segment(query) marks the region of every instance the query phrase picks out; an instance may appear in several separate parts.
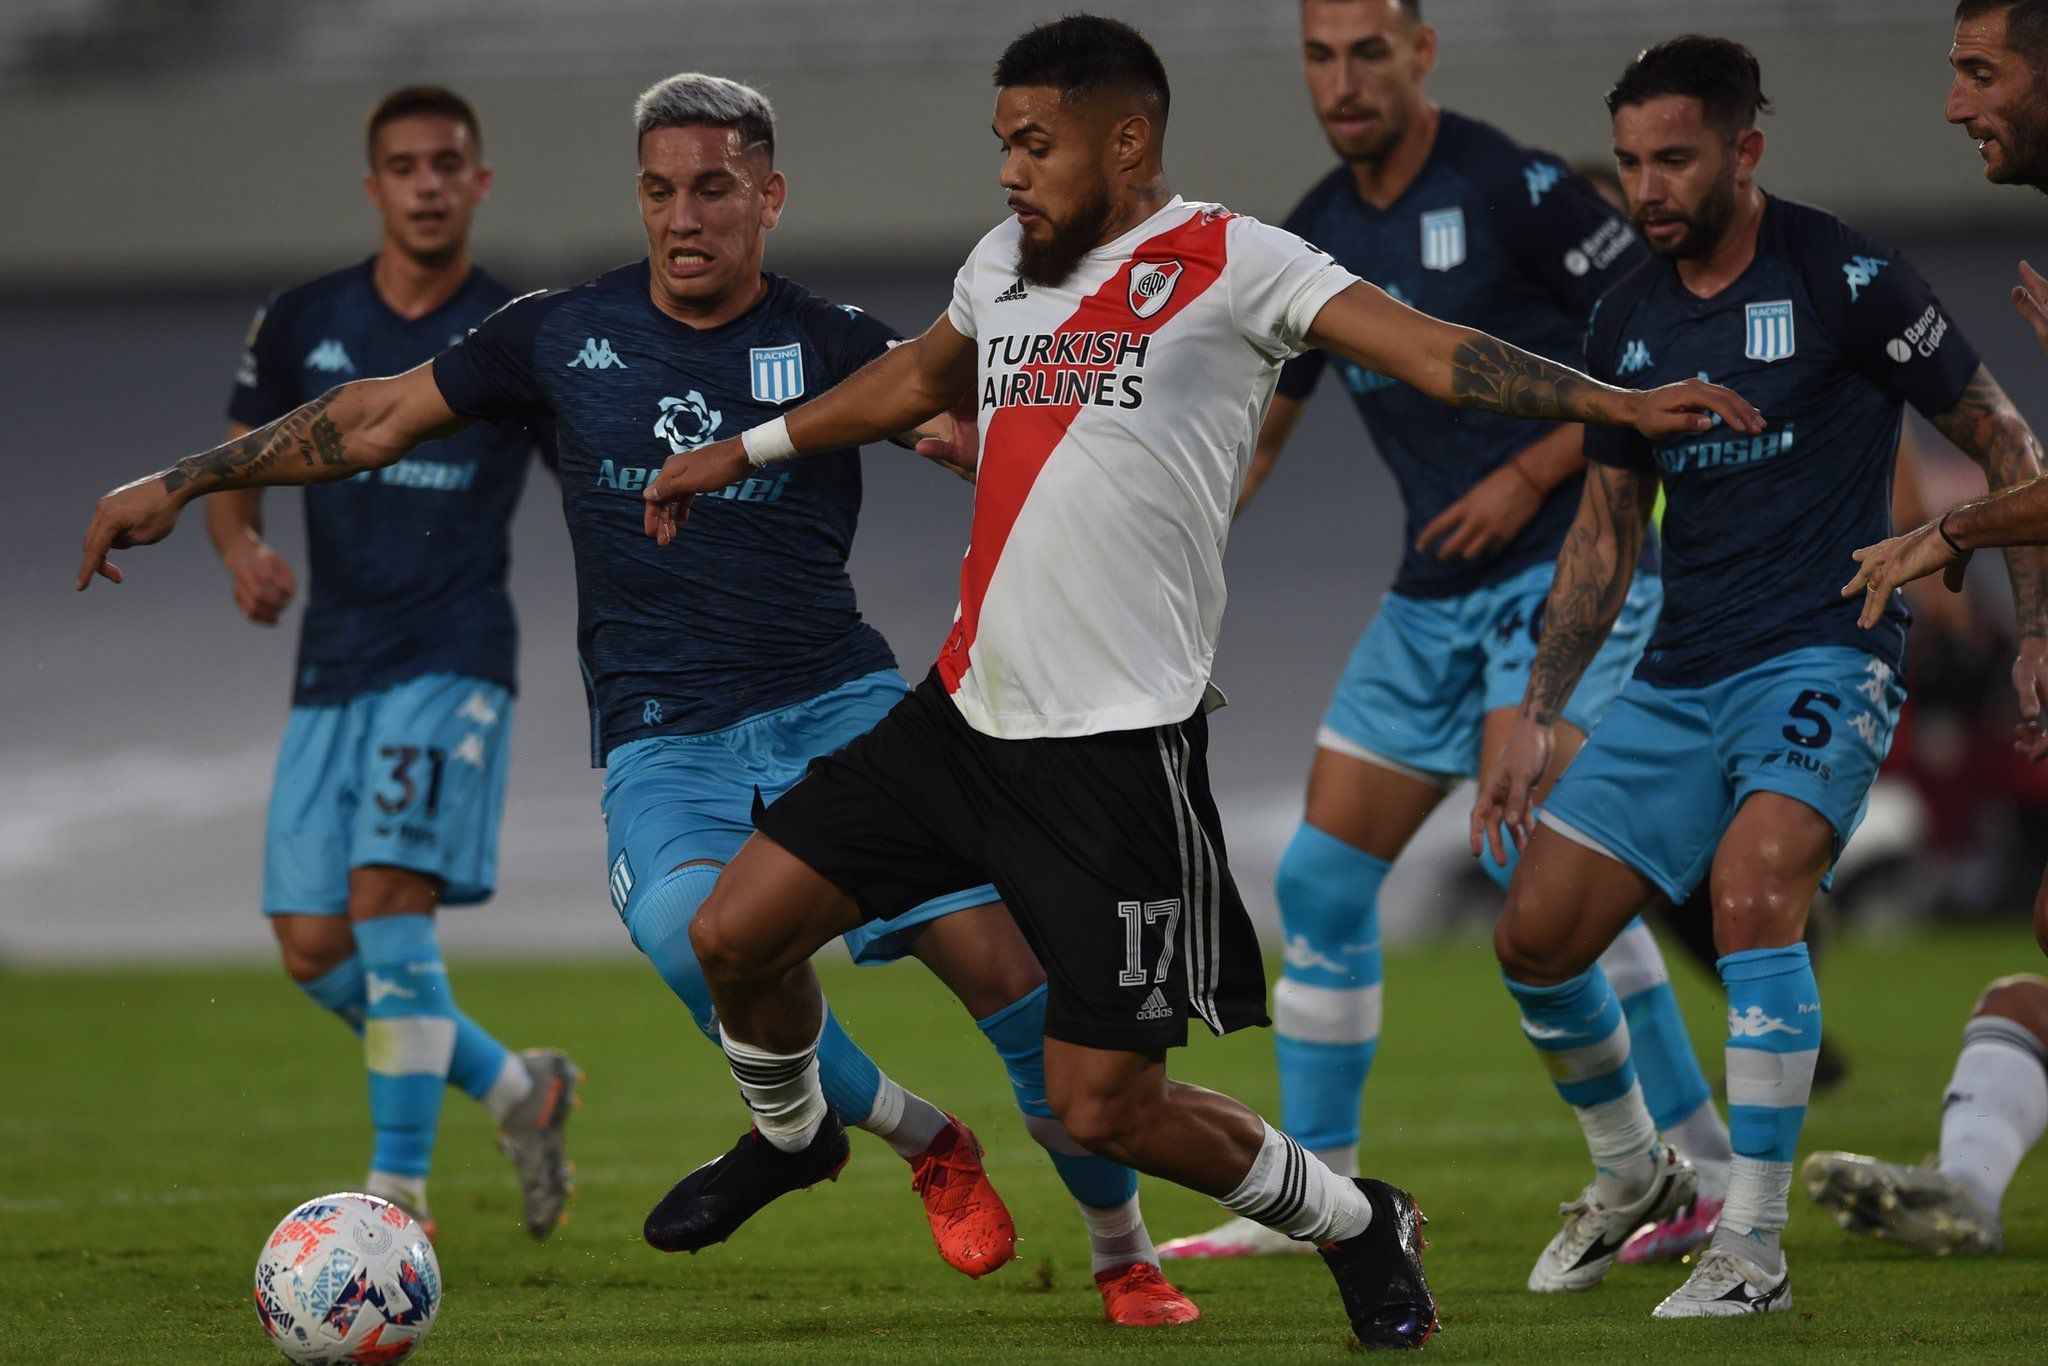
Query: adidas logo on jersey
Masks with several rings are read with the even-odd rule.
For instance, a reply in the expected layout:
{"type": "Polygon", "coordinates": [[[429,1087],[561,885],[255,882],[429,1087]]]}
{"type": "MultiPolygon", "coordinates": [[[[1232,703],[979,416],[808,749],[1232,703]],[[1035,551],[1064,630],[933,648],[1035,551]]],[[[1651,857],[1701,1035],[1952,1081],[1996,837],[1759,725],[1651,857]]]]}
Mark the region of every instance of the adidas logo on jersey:
{"type": "Polygon", "coordinates": [[[1023,281],[1020,277],[1015,280],[1011,286],[997,295],[993,301],[998,303],[1026,299],[1027,295],[1023,281]]]}
{"type": "Polygon", "coordinates": [[[304,360],[305,368],[329,373],[354,372],[356,367],[339,340],[327,339],[317,344],[304,360]]]}
{"type": "Polygon", "coordinates": [[[608,339],[587,338],[582,350],[567,364],[567,368],[586,368],[592,370],[600,370],[608,368],[627,368],[621,358],[614,352],[608,339]]]}
{"type": "Polygon", "coordinates": [[[1141,1021],[1154,1021],[1174,1018],[1175,1012],[1160,988],[1155,987],[1138,1012],[1136,1018],[1141,1021]]]}

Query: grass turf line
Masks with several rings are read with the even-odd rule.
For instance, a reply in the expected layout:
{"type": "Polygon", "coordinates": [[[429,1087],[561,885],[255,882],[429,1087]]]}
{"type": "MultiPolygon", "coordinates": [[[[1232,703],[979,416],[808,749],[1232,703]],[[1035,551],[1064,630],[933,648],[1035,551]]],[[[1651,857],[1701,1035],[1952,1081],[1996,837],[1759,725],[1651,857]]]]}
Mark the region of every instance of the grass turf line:
{"type": "MultiPolygon", "coordinates": [[[[642,964],[519,965],[457,961],[451,981],[464,1008],[511,1043],[565,1046],[589,1074],[586,1105],[569,1130],[581,1187],[569,1225],[542,1245],[517,1230],[517,1194],[479,1106],[449,1093],[432,1188],[447,1298],[423,1361],[1097,1359],[1192,1354],[1220,1360],[1332,1359],[1349,1340],[1327,1274],[1314,1258],[1168,1266],[1206,1316],[1183,1330],[1113,1330],[1101,1322],[1080,1224],[1048,1164],[1020,1129],[998,1061],[959,1008],[917,966],[825,972],[837,1011],[888,1071],[974,1125],[1023,1235],[1019,1262],[976,1284],[938,1262],[900,1161],[863,1135],[840,1182],[778,1203],[727,1244],[694,1258],[660,1256],[638,1241],[641,1216],[672,1180],[725,1148],[746,1122],[720,1059],[642,964]]],[[[0,1359],[41,1361],[276,1361],[254,1318],[248,1282],[261,1238],[298,1199],[359,1184],[368,1140],[358,1046],[271,969],[0,972],[0,1070],[15,1101],[0,1123],[0,1359]]],[[[1936,1263],[1844,1236],[1796,1191],[1789,1241],[1796,1309],[1769,1319],[1663,1325],[1646,1317],[1681,1269],[1619,1269],[1601,1291],[1540,1297],[1521,1290],[1530,1263],[1588,1172],[1578,1134],[1516,1030],[1512,1008],[1484,946],[1456,941],[1389,953],[1387,1031],[1367,1096],[1366,1170],[1412,1187],[1432,1217],[1430,1267],[1446,1326],[1429,1351],[1450,1359],[1861,1360],[1876,1351],[2039,1361],[2048,1239],[2048,1160],[2033,1154],[2008,1197],[2003,1258],[1936,1263]]],[[[1974,994],[1993,976],[2040,966],[2022,927],[1842,945],[1823,972],[1827,1030],[1852,1056],[1852,1081],[1810,1110],[1804,1148],[1845,1147],[1913,1161],[1936,1144],[1940,1098],[1974,994]]],[[[1179,1054],[1176,1073],[1274,1108],[1269,1033],[1254,1030],[1179,1054]]],[[[1145,1206],[1156,1239],[1209,1227],[1221,1214],[1203,1197],[1147,1180],[1145,1206]]],[[[1709,983],[1680,966],[1677,985],[1711,1077],[1720,1075],[1721,1003],[1709,983]]]]}

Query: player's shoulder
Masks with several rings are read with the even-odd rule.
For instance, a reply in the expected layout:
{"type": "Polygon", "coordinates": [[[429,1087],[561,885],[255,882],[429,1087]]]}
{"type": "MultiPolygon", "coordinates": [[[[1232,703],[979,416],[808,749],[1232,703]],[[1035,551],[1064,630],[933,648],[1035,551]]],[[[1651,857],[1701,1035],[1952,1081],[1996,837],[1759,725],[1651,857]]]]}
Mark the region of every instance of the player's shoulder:
{"type": "Polygon", "coordinates": [[[835,355],[847,347],[870,349],[897,340],[900,335],[891,327],[856,305],[839,303],[814,292],[797,281],[770,273],[768,305],[777,314],[786,318],[822,350],[835,355]]]}
{"type": "Polygon", "coordinates": [[[1766,233],[1769,249],[1810,273],[1821,272],[1840,274],[1843,264],[1852,256],[1889,258],[1897,254],[1825,209],[1802,202],[1771,195],[1767,197],[1766,233]]]}
{"type": "Polygon", "coordinates": [[[1322,221],[1327,220],[1330,215],[1361,208],[1349,164],[1340,163],[1319,179],[1303,194],[1280,225],[1305,237],[1322,221]]]}
{"type": "Polygon", "coordinates": [[[374,298],[373,258],[368,258],[276,291],[264,305],[264,319],[272,325],[288,324],[291,320],[311,314],[332,313],[337,307],[345,309],[359,306],[374,298]]]}
{"type": "Polygon", "coordinates": [[[1525,196],[1530,205],[1539,205],[1560,182],[1574,178],[1565,161],[1551,152],[1524,144],[1491,122],[1446,109],[1440,113],[1439,145],[1447,161],[1494,197],[1507,193],[1510,200],[1525,196]]]}
{"type": "Polygon", "coordinates": [[[485,308],[494,310],[522,296],[524,292],[515,289],[481,266],[475,266],[466,284],[464,291],[485,308]]]}
{"type": "Polygon", "coordinates": [[[1611,343],[1635,322],[1645,301],[1653,294],[1672,269],[1668,262],[1647,255],[1617,279],[1595,303],[1587,326],[1596,350],[1611,343]]]}
{"type": "Polygon", "coordinates": [[[618,267],[570,286],[538,289],[509,295],[488,320],[494,330],[524,330],[535,333],[549,318],[566,309],[603,312],[633,305],[636,290],[645,293],[645,260],[618,267]]]}

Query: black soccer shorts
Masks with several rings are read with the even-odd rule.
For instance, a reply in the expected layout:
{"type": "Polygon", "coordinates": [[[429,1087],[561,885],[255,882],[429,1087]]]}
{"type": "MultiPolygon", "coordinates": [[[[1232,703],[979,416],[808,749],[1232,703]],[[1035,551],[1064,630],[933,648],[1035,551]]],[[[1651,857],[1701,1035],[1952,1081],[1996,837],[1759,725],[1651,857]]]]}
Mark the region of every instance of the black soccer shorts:
{"type": "Polygon", "coordinates": [[[1086,1047],[1147,1052],[1185,1044],[1191,1016],[1218,1034],[1268,1022],[1260,945],[1226,862],[1218,813],[1208,788],[1206,720],[1200,713],[1177,725],[1068,738],[1000,740],[969,727],[934,674],[908,695],[868,734],[811,764],[803,780],[755,817],[759,830],[852,896],[865,919],[885,919],[965,886],[992,881],[1045,969],[1049,984],[1046,1033],[1086,1047]]]}

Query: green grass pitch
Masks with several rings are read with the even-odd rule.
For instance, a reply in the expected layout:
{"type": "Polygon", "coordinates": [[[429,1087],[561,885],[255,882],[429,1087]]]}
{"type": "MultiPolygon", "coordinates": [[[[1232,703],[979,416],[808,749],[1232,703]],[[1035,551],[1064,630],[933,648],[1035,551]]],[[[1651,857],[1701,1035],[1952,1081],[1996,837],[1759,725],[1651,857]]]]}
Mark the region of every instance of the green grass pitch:
{"type": "MultiPolygon", "coordinates": [[[[841,1181],[775,1205],[730,1243],[693,1258],[656,1255],[637,1236],[644,1210],[677,1176],[726,1147],[745,1122],[720,1060],[643,965],[457,962],[452,979],[462,1005],[512,1043],[563,1045],[588,1071],[587,1101],[569,1130],[581,1186],[570,1224],[543,1245],[517,1231],[515,1190],[478,1106],[449,1097],[432,1189],[447,1296],[422,1360],[434,1362],[1030,1360],[1135,1357],[1258,1361],[1337,1358],[1349,1342],[1331,1283],[1315,1258],[1176,1267],[1206,1317],[1187,1329],[1113,1330],[1100,1321],[1081,1228],[1051,1170],[1021,1130],[993,1052],[919,967],[826,970],[827,987],[848,1026],[893,1074],[975,1125],[1022,1233],[1019,1261],[977,1284],[937,1260],[900,1161],[862,1135],[841,1181]]],[[[358,1184],[367,1150],[364,1085],[353,1041],[270,969],[0,972],[0,1331],[0,1360],[23,1361],[276,1361],[250,1307],[250,1275],[261,1238],[298,1199],[358,1184]]],[[[1460,1360],[1846,1361],[1886,1355],[2041,1361],[2048,1329],[2048,1160],[2034,1153],[2007,1200],[2008,1253],[1993,1260],[1935,1263],[1844,1236],[1796,1192],[1789,1236],[1796,1309],[1767,1319],[1665,1325],[1647,1317],[1680,1272],[1622,1268],[1595,1293],[1537,1297],[1520,1289],[1530,1263],[1588,1172],[1576,1128],[1526,1048],[1484,946],[1460,941],[1390,953],[1386,1036],[1368,1095],[1366,1167],[1415,1190],[1432,1219],[1429,1266],[1444,1312],[1431,1354],[1460,1360]]],[[[1973,994],[1994,975],[2040,966],[2023,927],[1844,944],[1823,975],[1828,1031],[1851,1052],[1855,1075],[1809,1112],[1806,1147],[1847,1147],[1915,1160],[1936,1143],[1939,1101],[1973,994]]],[[[1203,1039],[1177,1058],[1179,1073],[1271,1108],[1270,1036],[1253,1030],[1226,1041],[1203,1039]]],[[[1219,1211],[1200,1196],[1148,1181],[1145,1206],[1158,1239],[1209,1226],[1219,1211]]],[[[1719,997],[1689,968],[1676,970],[1689,1021],[1719,1075],[1719,997]]]]}

